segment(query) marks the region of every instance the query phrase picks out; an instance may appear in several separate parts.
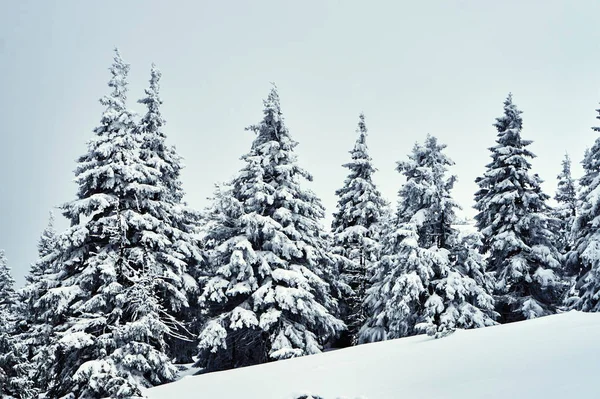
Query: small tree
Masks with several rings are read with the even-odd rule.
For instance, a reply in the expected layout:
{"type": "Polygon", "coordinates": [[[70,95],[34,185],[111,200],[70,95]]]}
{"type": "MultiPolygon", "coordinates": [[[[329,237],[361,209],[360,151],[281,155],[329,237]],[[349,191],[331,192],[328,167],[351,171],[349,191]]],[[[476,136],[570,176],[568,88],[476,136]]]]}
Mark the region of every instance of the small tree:
{"type": "Polygon", "coordinates": [[[573,243],[571,233],[577,210],[577,195],[576,184],[571,173],[571,160],[568,154],[565,154],[562,164],[562,168],[561,173],[557,176],[558,182],[556,193],[554,198],[558,204],[552,215],[560,222],[558,226],[557,237],[558,241],[557,248],[563,255],[571,250],[573,243]]]}

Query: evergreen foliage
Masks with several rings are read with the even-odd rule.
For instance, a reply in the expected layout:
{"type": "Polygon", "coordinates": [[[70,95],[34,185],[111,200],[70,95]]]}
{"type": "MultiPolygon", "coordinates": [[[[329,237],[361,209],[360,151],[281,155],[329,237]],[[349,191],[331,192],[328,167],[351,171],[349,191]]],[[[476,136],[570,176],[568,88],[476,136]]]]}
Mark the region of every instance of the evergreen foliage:
{"type": "Polygon", "coordinates": [[[455,181],[455,176],[448,176],[448,169],[453,163],[442,151],[446,146],[438,143],[436,137],[428,136],[424,146],[416,143],[407,161],[398,162],[398,169],[406,178],[406,182],[399,191],[398,208],[396,222],[389,225],[390,230],[383,240],[383,256],[376,265],[372,288],[368,290],[367,302],[369,317],[360,332],[360,342],[368,342],[413,335],[423,331],[440,338],[458,328],[476,328],[495,324],[492,298],[489,293],[489,281],[482,258],[477,257],[473,238],[459,240],[458,232],[451,226],[455,219],[455,210],[458,206],[452,198],[450,191],[455,181]]]}
{"type": "Polygon", "coordinates": [[[207,281],[201,296],[201,304],[209,309],[209,320],[200,334],[198,365],[209,371],[221,370],[321,352],[324,343],[343,329],[345,325],[334,316],[337,305],[327,281],[331,278],[335,258],[330,254],[319,220],[324,216],[324,208],[314,193],[301,187],[301,178],[312,180],[311,174],[298,166],[294,149],[297,144],[291,137],[283,121],[277,89],[273,88],[264,102],[264,117],[260,124],[249,128],[256,133],[250,152],[242,157],[245,165],[231,183],[217,192],[209,219],[206,237],[210,268],[215,274],[207,281]]]}
{"type": "Polygon", "coordinates": [[[565,154],[562,164],[562,168],[561,172],[557,177],[557,189],[554,198],[559,205],[553,211],[553,216],[559,221],[559,225],[557,233],[557,247],[562,254],[569,252],[573,245],[571,232],[577,211],[577,190],[575,181],[572,176],[571,171],[571,160],[568,154],[565,154]]]}
{"type": "Polygon", "coordinates": [[[186,272],[185,257],[178,257],[172,248],[177,244],[167,234],[171,228],[165,221],[171,216],[161,202],[163,187],[157,183],[162,179],[161,171],[148,165],[141,159],[140,149],[143,138],[137,130],[132,113],[126,108],[127,76],[129,69],[116,50],[109,83],[112,93],[100,101],[106,107],[94,137],[88,144],[88,152],[79,158],[76,173],[78,192],[76,199],[62,206],[63,213],[72,226],[58,237],[55,284],[47,289],[34,305],[40,317],[46,316],[52,324],[52,349],[54,364],[49,373],[48,396],[53,397],[71,396],[81,398],[111,397],[124,398],[142,394],[139,389],[175,380],[177,373],[166,354],[165,336],[171,333],[174,320],[166,311],[188,306],[182,280],[186,272]]]}
{"type": "Polygon", "coordinates": [[[0,398],[32,399],[37,396],[37,392],[30,377],[31,373],[31,366],[27,358],[27,346],[19,340],[17,334],[21,308],[17,304],[17,296],[14,289],[14,282],[9,269],[4,251],[0,249],[0,398]]]}
{"type": "Polygon", "coordinates": [[[340,304],[342,317],[348,327],[347,336],[341,339],[341,346],[356,344],[358,331],[364,322],[366,317],[363,307],[366,291],[369,286],[369,278],[372,273],[372,266],[379,256],[379,242],[381,231],[381,216],[386,204],[380,193],[374,184],[372,176],[376,170],[373,166],[366,143],[367,131],[363,114],[360,114],[357,132],[358,136],[353,149],[350,153],[352,160],[342,166],[350,170],[342,188],[336,191],[338,198],[337,208],[332,223],[332,228],[334,251],[342,256],[343,261],[340,266],[340,279],[351,288],[350,295],[343,297],[340,304]]]}
{"type": "MultiPolygon", "coordinates": [[[[569,255],[569,262],[570,270],[574,272],[577,278],[573,297],[568,299],[567,304],[571,307],[578,310],[594,312],[600,311],[600,232],[598,228],[600,221],[600,138],[598,138],[590,149],[586,153],[582,163],[585,172],[579,181],[578,210],[573,227],[574,245],[573,250],[569,255]]],[[[592,127],[594,132],[600,132],[600,127],[592,127]]],[[[595,110],[600,114],[600,109],[595,110]]],[[[600,115],[595,117],[600,120],[600,115]]]]}
{"type": "Polygon", "coordinates": [[[494,272],[496,280],[495,289],[497,304],[496,308],[500,315],[500,322],[518,321],[555,313],[565,286],[560,277],[561,267],[561,257],[555,246],[556,239],[553,233],[557,221],[548,215],[549,209],[546,202],[550,197],[541,191],[540,178],[530,173],[531,165],[529,160],[535,156],[527,148],[532,142],[521,138],[522,123],[521,112],[512,101],[510,93],[504,103],[504,115],[496,119],[495,126],[498,132],[497,144],[490,149],[492,160],[487,166],[484,175],[476,180],[480,189],[475,195],[477,215],[476,223],[483,236],[482,250],[489,253],[488,270],[494,272]]]}

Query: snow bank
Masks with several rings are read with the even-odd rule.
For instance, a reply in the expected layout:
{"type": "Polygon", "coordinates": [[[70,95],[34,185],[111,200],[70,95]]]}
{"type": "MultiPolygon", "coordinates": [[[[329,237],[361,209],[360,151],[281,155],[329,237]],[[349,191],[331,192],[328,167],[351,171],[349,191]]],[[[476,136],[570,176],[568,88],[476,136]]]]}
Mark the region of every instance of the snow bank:
{"type": "Polygon", "coordinates": [[[365,345],[326,353],[250,367],[198,376],[187,376],[177,382],[151,389],[146,392],[150,399],[190,399],[194,398],[245,399],[292,399],[307,393],[321,396],[325,399],[405,399],[493,399],[521,398],[536,399],[598,397],[597,377],[600,373],[600,313],[569,312],[534,320],[474,330],[459,331],[445,338],[435,340],[426,336],[420,336],[365,345]]]}

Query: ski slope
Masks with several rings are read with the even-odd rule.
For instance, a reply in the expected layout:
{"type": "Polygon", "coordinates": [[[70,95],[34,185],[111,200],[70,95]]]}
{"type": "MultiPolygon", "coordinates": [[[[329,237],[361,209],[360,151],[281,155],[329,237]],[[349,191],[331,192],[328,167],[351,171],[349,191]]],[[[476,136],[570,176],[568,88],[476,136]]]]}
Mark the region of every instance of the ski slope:
{"type": "Polygon", "coordinates": [[[371,344],[310,356],[228,371],[195,376],[187,376],[176,382],[151,389],[146,392],[150,399],[293,399],[302,394],[320,395],[325,399],[448,399],[493,398],[501,399],[600,398],[600,313],[569,312],[534,320],[473,330],[460,330],[449,336],[438,340],[425,336],[420,336],[371,344]]]}

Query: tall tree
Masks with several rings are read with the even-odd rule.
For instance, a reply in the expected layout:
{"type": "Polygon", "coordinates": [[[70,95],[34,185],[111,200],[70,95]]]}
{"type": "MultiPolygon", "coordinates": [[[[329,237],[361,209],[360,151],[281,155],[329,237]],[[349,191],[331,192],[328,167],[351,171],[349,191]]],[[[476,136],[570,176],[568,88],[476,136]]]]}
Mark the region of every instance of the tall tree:
{"type": "Polygon", "coordinates": [[[376,273],[367,300],[370,316],[360,334],[361,342],[413,335],[422,331],[440,337],[458,328],[475,328],[494,324],[493,300],[485,283],[487,276],[484,265],[473,260],[473,248],[466,247],[466,242],[459,241],[457,231],[451,226],[455,219],[455,210],[458,206],[450,194],[456,177],[448,175],[448,168],[454,162],[442,152],[446,146],[438,143],[436,138],[428,135],[425,145],[416,144],[407,160],[398,163],[398,169],[406,178],[406,182],[399,191],[397,219],[384,240],[383,256],[376,266],[376,273]]]}
{"type": "Polygon", "coordinates": [[[113,397],[122,398],[140,395],[142,388],[173,381],[178,373],[165,352],[165,336],[171,332],[169,325],[172,321],[164,307],[186,307],[186,297],[182,291],[183,261],[179,259],[165,259],[157,255],[158,250],[170,247],[171,242],[163,233],[165,215],[158,196],[163,188],[155,183],[163,177],[160,171],[145,164],[140,157],[141,136],[137,131],[133,115],[126,107],[127,79],[129,68],[116,50],[109,83],[112,92],[100,101],[106,107],[94,137],[88,144],[88,152],[79,158],[75,173],[78,186],[77,198],[62,206],[63,214],[71,223],[71,227],[59,236],[56,285],[45,291],[35,305],[40,314],[48,315],[53,322],[55,364],[50,372],[51,380],[48,392],[49,397],[113,397]]]}
{"type": "Polygon", "coordinates": [[[334,243],[334,251],[342,255],[343,262],[340,266],[340,277],[351,289],[350,295],[342,299],[340,306],[342,317],[348,328],[347,333],[340,340],[340,346],[356,345],[358,332],[366,317],[363,306],[373,264],[378,258],[382,211],[387,205],[373,181],[372,176],[376,170],[373,166],[366,142],[367,132],[364,115],[360,113],[357,132],[358,137],[351,153],[351,161],[342,166],[350,170],[342,188],[336,191],[338,198],[337,208],[332,223],[332,231],[334,243]]]}
{"type": "Polygon", "coordinates": [[[559,222],[557,234],[557,247],[562,254],[569,252],[573,244],[571,232],[577,210],[577,193],[576,184],[571,173],[571,159],[566,152],[562,163],[562,168],[561,172],[557,177],[557,189],[554,198],[559,205],[553,211],[553,215],[559,222]]]}
{"type": "Polygon", "coordinates": [[[509,322],[538,317],[554,313],[565,287],[557,273],[561,267],[561,257],[555,246],[554,225],[556,220],[548,216],[549,210],[546,202],[549,198],[540,187],[541,180],[530,172],[531,166],[529,160],[535,156],[527,148],[532,142],[521,138],[522,123],[521,112],[512,101],[510,93],[504,103],[504,115],[496,119],[495,127],[498,133],[495,147],[490,148],[492,160],[483,176],[475,180],[480,189],[475,195],[476,223],[483,236],[483,251],[489,252],[489,270],[495,273],[496,281],[495,293],[501,322],[509,322]]]}
{"type": "Polygon", "coordinates": [[[191,304],[197,304],[199,293],[197,281],[200,277],[203,261],[199,248],[197,233],[200,218],[199,213],[187,206],[183,201],[184,194],[180,178],[182,159],[174,147],[167,145],[164,130],[166,122],[161,113],[160,82],[162,75],[156,65],[152,64],[149,86],[145,91],[145,97],[137,101],[146,106],[147,111],[138,124],[136,132],[141,141],[140,152],[140,160],[147,169],[158,172],[146,175],[152,178],[147,182],[153,189],[145,191],[146,203],[140,208],[152,215],[152,227],[146,229],[141,240],[146,245],[148,258],[145,263],[154,268],[150,275],[162,276],[156,280],[156,290],[162,305],[183,324],[177,325],[177,334],[167,336],[169,356],[177,362],[190,363],[196,351],[196,341],[190,338],[197,336],[199,320],[194,319],[198,313],[191,304]]]}
{"type": "MultiPolygon", "coordinates": [[[[600,221],[600,197],[598,193],[600,185],[600,138],[598,138],[592,147],[586,151],[585,156],[582,162],[584,173],[579,182],[579,207],[573,227],[574,244],[573,249],[569,255],[569,262],[570,270],[574,272],[577,278],[573,297],[567,299],[567,304],[578,310],[594,312],[600,311],[600,232],[598,228],[600,221]]],[[[600,133],[600,127],[591,127],[594,132],[600,133]]],[[[600,114],[600,109],[595,110],[600,114]]],[[[600,120],[600,115],[595,118],[600,120]]]]}
{"type": "Polygon", "coordinates": [[[250,152],[242,157],[245,165],[232,182],[217,193],[213,210],[210,214],[206,239],[211,269],[215,272],[206,285],[201,296],[202,303],[209,308],[210,319],[200,335],[198,364],[206,371],[220,370],[310,354],[319,353],[325,340],[343,330],[344,324],[334,316],[336,301],[332,298],[327,280],[335,261],[322,235],[321,219],[324,215],[324,208],[315,194],[301,187],[301,178],[312,180],[312,176],[298,165],[294,149],[296,145],[284,123],[277,89],[273,87],[264,103],[264,117],[260,124],[248,128],[256,133],[250,152]]]}

